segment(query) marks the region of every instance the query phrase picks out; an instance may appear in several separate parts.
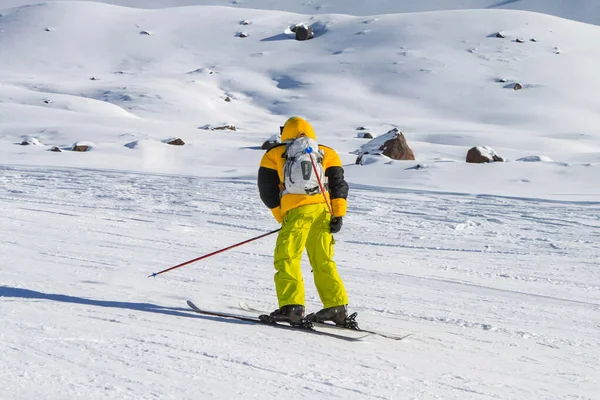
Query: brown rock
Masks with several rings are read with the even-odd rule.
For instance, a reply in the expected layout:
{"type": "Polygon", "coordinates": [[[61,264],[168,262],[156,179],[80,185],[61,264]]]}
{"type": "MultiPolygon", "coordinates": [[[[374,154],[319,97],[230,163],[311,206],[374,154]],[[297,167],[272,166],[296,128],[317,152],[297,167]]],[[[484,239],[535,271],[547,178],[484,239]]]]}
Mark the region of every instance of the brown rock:
{"type": "Polygon", "coordinates": [[[309,40],[313,38],[314,34],[312,28],[308,26],[297,26],[295,32],[295,36],[296,40],[301,41],[309,40]]]}
{"type": "Polygon", "coordinates": [[[383,155],[387,156],[395,160],[416,160],[413,152],[408,145],[404,136],[396,127],[391,131],[396,131],[396,136],[393,138],[385,142],[382,149],[383,151],[383,155]]]}
{"type": "Polygon", "coordinates": [[[228,130],[237,131],[237,127],[231,124],[226,124],[219,126],[215,127],[209,124],[207,124],[200,127],[198,127],[198,129],[207,130],[228,130]]]}
{"type": "Polygon", "coordinates": [[[516,91],[523,89],[523,86],[519,83],[515,83],[514,87],[512,88],[516,91]]]}
{"type": "Polygon", "coordinates": [[[505,160],[497,154],[495,150],[490,147],[486,146],[478,146],[470,149],[467,154],[466,161],[468,163],[481,163],[500,162],[504,162],[505,160]]]}
{"type": "Polygon", "coordinates": [[[237,129],[234,125],[228,124],[226,124],[221,126],[215,127],[214,126],[213,130],[226,130],[237,131],[237,129]]]}
{"type": "Polygon", "coordinates": [[[91,147],[87,145],[77,144],[75,144],[72,149],[72,151],[79,152],[84,152],[88,151],[91,147]]]}
{"type": "Polygon", "coordinates": [[[176,139],[172,139],[168,141],[167,140],[167,144],[172,145],[181,146],[185,145],[185,143],[182,139],[178,138],[174,138],[176,139]]]}
{"type": "Polygon", "coordinates": [[[362,149],[357,152],[358,156],[356,163],[361,164],[363,155],[370,154],[382,154],[394,160],[416,160],[413,152],[408,145],[404,136],[396,127],[385,134],[371,140],[360,148],[362,149]]]}

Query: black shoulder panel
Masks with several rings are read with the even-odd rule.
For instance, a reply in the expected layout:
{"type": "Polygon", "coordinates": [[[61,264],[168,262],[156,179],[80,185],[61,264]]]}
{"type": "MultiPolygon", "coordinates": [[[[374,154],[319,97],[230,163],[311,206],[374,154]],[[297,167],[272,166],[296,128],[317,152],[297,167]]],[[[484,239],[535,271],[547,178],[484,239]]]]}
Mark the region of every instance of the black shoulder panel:
{"type": "Polygon", "coordinates": [[[280,206],[279,179],[278,173],[276,170],[264,167],[260,167],[258,173],[258,186],[261,199],[266,206],[270,209],[280,206]]]}
{"type": "Polygon", "coordinates": [[[325,174],[327,176],[330,195],[331,199],[342,198],[347,200],[348,190],[348,185],[344,178],[344,171],[342,167],[338,166],[334,166],[326,169],[325,174]]]}

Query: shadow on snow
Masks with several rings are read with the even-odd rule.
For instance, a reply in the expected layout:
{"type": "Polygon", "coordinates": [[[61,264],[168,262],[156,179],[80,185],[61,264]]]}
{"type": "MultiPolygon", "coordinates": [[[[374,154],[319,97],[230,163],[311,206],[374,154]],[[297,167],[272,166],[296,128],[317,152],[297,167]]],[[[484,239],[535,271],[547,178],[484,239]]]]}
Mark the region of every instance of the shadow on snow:
{"type": "Polygon", "coordinates": [[[232,319],[213,316],[200,315],[187,308],[171,308],[149,303],[141,303],[113,301],[97,300],[79,297],[60,294],[46,293],[27,289],[4,286],[0,286],[0,298],[9,298],[39,300],[44,300],[98,307],[114,308],[153,313],[162,314],[179,317],[195,318],[207,320],[237,324],[251,324],[253,323],[232,319]]]}

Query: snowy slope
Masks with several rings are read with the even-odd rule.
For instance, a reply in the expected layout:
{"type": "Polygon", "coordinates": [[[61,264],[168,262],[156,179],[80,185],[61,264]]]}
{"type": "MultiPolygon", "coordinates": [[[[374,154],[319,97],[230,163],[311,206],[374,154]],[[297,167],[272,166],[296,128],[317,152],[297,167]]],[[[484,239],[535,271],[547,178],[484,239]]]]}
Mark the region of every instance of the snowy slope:
{"type": "MultiPolygon", "coordinates": [[[[467,11],[383,16],[371,19],[327,14],[316,18],[285,13],[218,7],[182,8],[148,11],[90,3],[65,2],[10,10],[1,20],[0,52],[8,56],[0,68],[1,91],[0,156],[7,163],[104,167],[108,158],[128,169],[189,173],[213,176],[235,169],[234,175],[254,175],[260,152],[252,150],[273,134],[288,115],[299,114],[314,122],[321,141],[336,147],[348,164],[355,161],[351,153],[365,142],[355,135],[355,127],[365,125],[378,135],[397,125],[406,135],[419,161],[463,160],[469,146],[490,145],[510,160],[539,154],[561,163],[585,163],[575,172],[565,164],[552,167],[552,171],[593,178],[600,149],[599,125],[596,69],[600,28],[537,14],[508,11],[467,11]],[[321,35],[308,43],[298,43],[282,33],[288,25],[304,21],[312,22],[321,35]],[[95,149],[85,156],[45,152],[50,146],[67,147],[80,140],[92,143],[95,149]],[[197,127],[234,123],[240,130],[215,134],[197,127]],[[167,148],[161,141],[179,135],[190,145],[180,149],[167,148]],[[48,147],[24,148],[12,145],[32,135],[48,147]],[[526,89],[516,92],[507,88],[514,81],[522,82],[526,89]],[[504,40],[489,36],[501,30],[509,36],[504,40]],[[235,35],[244,30],[251,36],[243,39],[235,35]],[[250,26],[239,25],[242,20],[252,21],[250,26]],[[524,38],[526,43],[515,43],[515,38],[524,38]],[[137,148],[124,147],[136,141],[137,148]],[[509,83],[495,82],[501,77],[509,83]]],[[[404,165],[395,166],[373,165],[381,175],[404,174],[404,165]]],[[[510,195],[518,194],[526,177],[516,176],[510,195]]],[[[446,164],[439,173],[460,174],[460,166],[446,164]]],[[[597,194],[595,187],[585,184],[578,189],[582,196],[597,194]]],[[[446,178],[436,180],[444,191],[455,190],[446,178]]],[[[410,185],[421,186],[421,175],[413,174],[410,185]]],[[[544,166],[507,167],[539,171],[544,166]]],[[[370,173],[357,172],[357,179],[369,178],[370,173]]],[[[484,189],[499,194],[494,183],[484,189]]]]}
{"type": "MultiPolygon", "coordinates": [[[[278,10],[306,14],[319,14],[330,13],[362,16],[397,13],[466,9],[512,9],[538,12],[594,24],[600,24],[600,4],[595,0],[440,0],[379,0],[373,1],[353,0],[208,0],[93,0],[105,3],[140,8],[162,8],[201,5],[212,5],[271,10],[278,10]]],[[[3,0],[0,6],[5,8],[41,3],[37,0],[3,0]]]]}
{"type": "MultiPolygon", "coordinates": [[[[192,314],[184,308],[188,297],[204,306],[231,312],[240,298],[263,307],[275,307],[270,260],[275,238],[268,238],[151,280],[145,277],[152,272],[270,230],[275,223],[256,203],[255,182],[242,180],[206,180],[197,178],[115,172],[4,167],[1,171],[0,220],[3,259],[0,290],[1,336],[0,384],[6,399],[60,399],[239,398],[450,399],[492,398],[513,399],[595,399],[598,392],[600,282],[598,274],[599,237],[598,204],[592,205],[422,193],[400,193],[353,188],[346,226],[337,237],[337,261],[362,324],[371,328],[413,333],[413,338],[397,343],[376,339],[356,344],[192,314]]],[[[309,309],[319,307],[309,268],[305,269],[309,309]]]]}
{"type": "MultiPolygon", "coordinates": [[[[402,14],[393,13],[471,7],[520,8],[598,23],[596,2],[488,1],[270,2],[263,0],[180,8],[150,9],[209,2],[117,2],[149,9],[70,1],[8,9],[28,1],[0,1],[0,222],[0,399],[224,399],[228,398],[353,399],[596,399],[600,391],[598,365],[600,357],[600,146],[597,66],[600,60],[600,27],[536,13],[496,9],[402,14]],[[373,337],[365,343],[351,343],[195,314],[185,307],[186,298],[208,308],[236,313],[239,299],[269,310],[276,306],[272,261],[274,235],[150,280],[148,274],[278,228],[258,197],[255,178],[262,145],[290,115],[301,114],[313,122],[320,141],[339,150],[350,186],[349,211],[337,240],[336,257],[352,303],[363,327],[413,335],[399,344],[373,337]],[[355,128],[362,126],[379,136],[395,126],[403,131],[418,160],[396,161],[373,157],[363,166],[355,165],[355,150],[365,143],[355,128]],[[489,144],[510,162],[485,165],[463,163],[468,148],[489,144]],[[308,43],[295,42],[284,30],[298,22],[312,23],[318,36],[308,43]],[[54,145],[66,150],[79,141],[91,145],[91,152],[49,152],[54,145]],[[197,129],[235,123],[237,131],[197,129]],[[182,148],[162,143],[173,136],[186,140],[182,148]],[[42,144],[19,146],[23,139],[42,144]],[[518,80],[525,89],[509,89],[518,80]]],[[[306,259],[307,308],[312,311],[320,306],[306,259]]]]}

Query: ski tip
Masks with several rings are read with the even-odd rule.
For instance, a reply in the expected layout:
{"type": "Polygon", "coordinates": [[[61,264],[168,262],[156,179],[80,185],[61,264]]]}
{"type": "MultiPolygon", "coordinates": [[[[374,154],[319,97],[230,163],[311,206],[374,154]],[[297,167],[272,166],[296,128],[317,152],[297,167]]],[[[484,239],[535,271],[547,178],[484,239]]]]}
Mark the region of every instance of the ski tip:
{"type": "Polygon", "coordinates": [[[153,277],[155,277],[159,274],[155,273],[154,273],[150,275],[149,274],[148,278],[153,277]]]}

